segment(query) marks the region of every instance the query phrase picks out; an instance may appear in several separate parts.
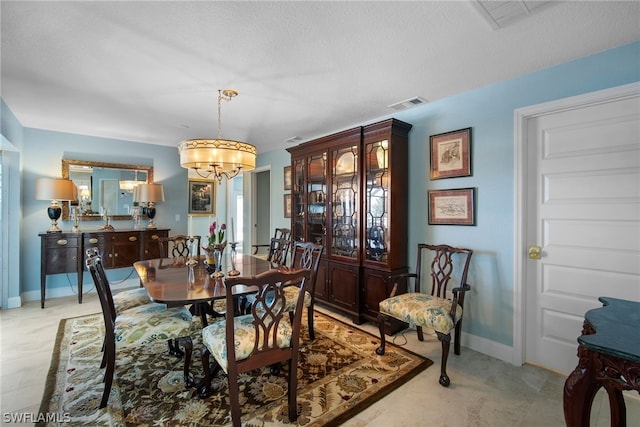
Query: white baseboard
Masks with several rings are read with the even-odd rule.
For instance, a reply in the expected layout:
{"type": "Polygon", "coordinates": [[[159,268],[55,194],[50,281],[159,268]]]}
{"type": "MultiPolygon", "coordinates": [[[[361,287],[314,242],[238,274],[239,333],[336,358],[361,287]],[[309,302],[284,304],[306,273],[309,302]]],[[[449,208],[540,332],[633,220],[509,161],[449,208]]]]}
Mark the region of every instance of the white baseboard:
{"type": "Polygon", "coordinates": [[[463,332],[461,338],[461,344],[466,347],[483,354],[485,354],[503,361],[518,366],[522,364],[517,362],[514,360],[514,350],[512,346],[508,346],[488,339],[469,334],[463,332]]]}
{"type": "MultiPolygon", "coordinates": [[[[53,288],[46,288],[46,299],[72,296],[73,295],[77,295],[77,287],[66,286],[53,288]]],[[[130,278],[116,284],[111,284],[111,290],[118,290],[139,287],[140,283],[139,279],[137,278],[130,278]]],[[[40,290],[35,290],[22,293],[21,296],[23,301],[40,301],[40,290]]],[[[83,295],[91,293],[95,293],[94,285],[92,282],[88,284],[83,284],[83,295]]],[[[9,308],[16,308],[21,306],[20,298],[16,297],[19,305],[11,306],[11,297],[9,300],[9,308]]]]}
{"type": "Polygon", "coordinates": [[[16,308],[18,308],[22,306],[22,301],[21,297],[9,297],[7,301],[7,309],[16,308]]]}

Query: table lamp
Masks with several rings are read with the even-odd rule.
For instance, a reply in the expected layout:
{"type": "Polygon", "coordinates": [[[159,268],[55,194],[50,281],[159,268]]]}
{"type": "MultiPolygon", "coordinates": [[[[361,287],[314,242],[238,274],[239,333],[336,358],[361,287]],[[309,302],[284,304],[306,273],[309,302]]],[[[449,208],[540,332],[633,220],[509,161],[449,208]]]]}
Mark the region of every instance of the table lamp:
{"type": "Polygon", "coordinates": [[[156,227],[154,220],[156,213],[155,202],[165,201],[162,184],[138,184],[134,190],[134,202],[142,203],[142,210],[143,214],[146,214],[149,219],[148,229],[155,229],[156,227]]]}
{"type": "Polygon", "coordinates": [[[61,217],[62,209],[58,204],[58,200],[63,201],[75,200],[77,191],[73,181],[67,179],[45,178],[40,178],[36,180],[35,200],[50,200],[51,204],[48,208],[47,212],[51,222],[51,227],[46,231],[49,233],[62,232],[57,224],[57,220],[61,217]]]}

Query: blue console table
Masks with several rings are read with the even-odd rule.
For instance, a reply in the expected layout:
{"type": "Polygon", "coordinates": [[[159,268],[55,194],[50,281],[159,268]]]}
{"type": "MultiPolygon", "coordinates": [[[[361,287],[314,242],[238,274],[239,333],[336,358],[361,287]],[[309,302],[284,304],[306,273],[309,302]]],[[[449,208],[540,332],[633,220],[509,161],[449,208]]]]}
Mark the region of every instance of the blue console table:
{"type": "Polygon", "coordinates": [[[640,393],[640,302],[630,301],[607,297],[600,297],[599,301],[603,303],[603,307],[588,311],[585,316],[582,334],[578,339],[578,365],[566,380],[564,388],[564,411],[566,426],[571,427],[584,427],[590,425],[590,415],[593,400],[598,390],[602,387],[608,392],[611,415],[611,426],[626,427],[626,408],[622,390],[634,390],[640,393]]]}

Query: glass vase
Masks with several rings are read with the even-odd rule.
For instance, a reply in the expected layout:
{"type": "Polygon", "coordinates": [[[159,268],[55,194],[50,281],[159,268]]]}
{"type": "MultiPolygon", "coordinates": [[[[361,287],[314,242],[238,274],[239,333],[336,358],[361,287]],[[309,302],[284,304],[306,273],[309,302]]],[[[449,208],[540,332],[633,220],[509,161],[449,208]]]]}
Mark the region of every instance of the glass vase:
{"type": "Polygon", "coordinates": [[[216,272],[214,273],[214,277],[221,277],[225,275],[222,272],[222,259],[224,250],[226,246],[226,242],[222,242],[224,243],[214,245],[213,252],[215,263],[216,272]]]}

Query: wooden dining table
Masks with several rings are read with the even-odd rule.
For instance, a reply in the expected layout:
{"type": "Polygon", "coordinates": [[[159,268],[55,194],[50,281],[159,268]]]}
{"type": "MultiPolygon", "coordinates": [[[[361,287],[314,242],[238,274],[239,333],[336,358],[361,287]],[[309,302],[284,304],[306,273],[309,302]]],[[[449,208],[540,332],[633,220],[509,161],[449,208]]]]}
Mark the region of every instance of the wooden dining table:
{"type": "MultiPolygon", "coordinates": [[[[210,307],[213,300],[226,298],[226,289],[224,281],[231,269],[230,259],[227,255],[223,261],[221,272],[225,275],[221,277],[215,277],[207,271],[204,256],[194,260],[195,264],[190,266],[185,262],[177,262],[172,258],[159,258],[135,262],[133,266],[149,296],[152,301],[170,306],[191,305],[191,313],[200,316],[204,327],[208,324],[207,315],[219,315],[210,307]]],[[[254,256],[237,254],[236,267],[242,277],[251,277],[274,268],[270,262],[254,256]]],[[[233,295],[237,297],[255,292],[255,287],[239,286],[234,287],[233,295]]]]}

